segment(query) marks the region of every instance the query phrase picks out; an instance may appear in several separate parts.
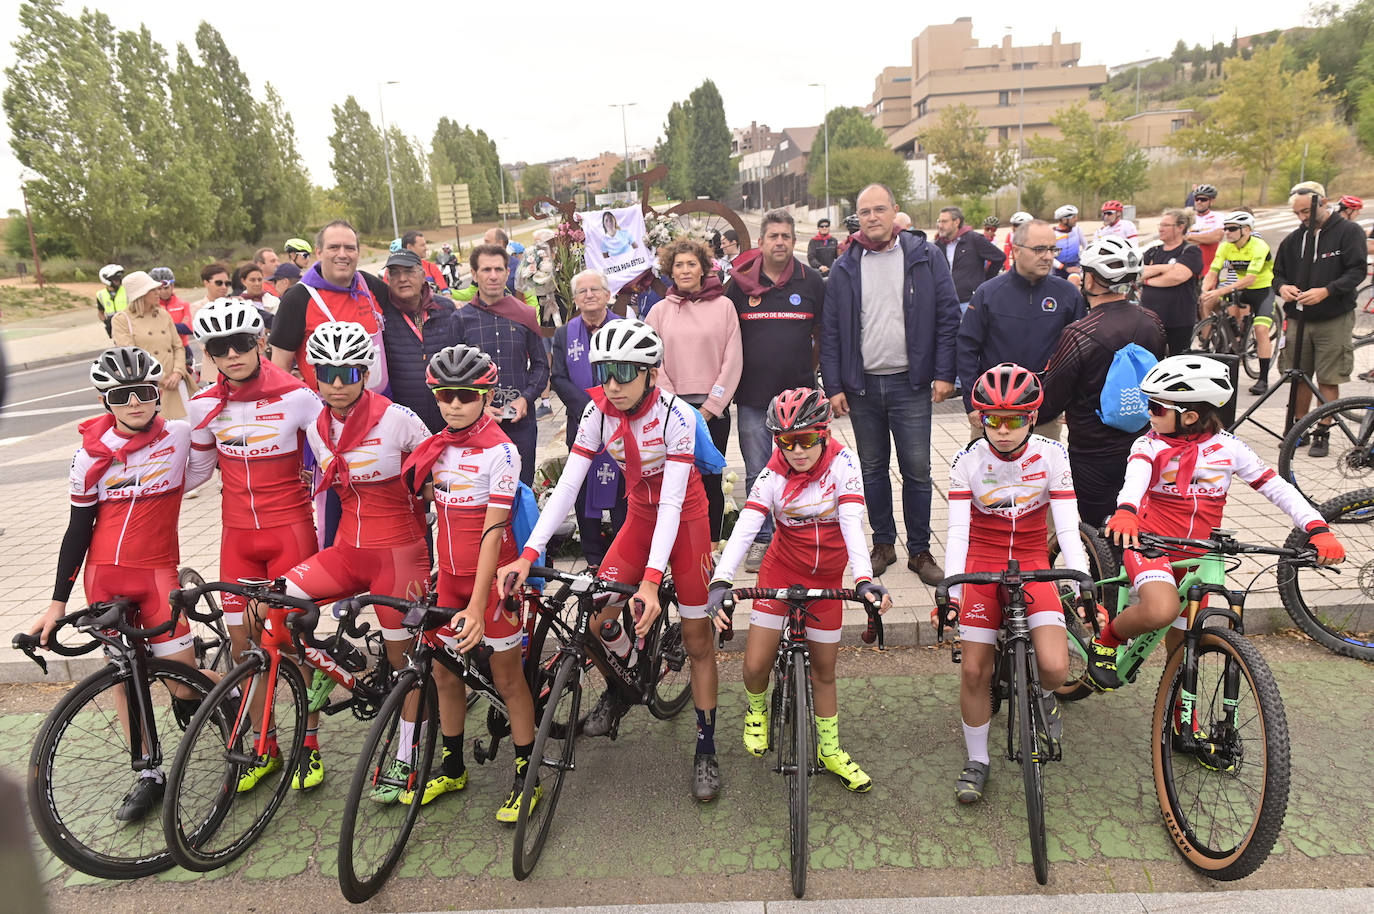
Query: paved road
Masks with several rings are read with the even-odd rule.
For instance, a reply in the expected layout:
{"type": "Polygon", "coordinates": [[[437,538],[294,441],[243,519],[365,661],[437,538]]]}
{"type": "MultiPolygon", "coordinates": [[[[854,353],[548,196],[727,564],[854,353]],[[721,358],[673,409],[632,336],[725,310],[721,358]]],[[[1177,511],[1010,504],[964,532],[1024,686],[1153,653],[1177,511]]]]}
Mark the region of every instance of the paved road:
{"type": "Polygon", "coordinates": [[[73,359],[67,363],[15,372],[9,376],[8,402],[0,413],[0,445],[5,445],[100,411],[89,381],[89,363],[84,359],[73,359]]]}

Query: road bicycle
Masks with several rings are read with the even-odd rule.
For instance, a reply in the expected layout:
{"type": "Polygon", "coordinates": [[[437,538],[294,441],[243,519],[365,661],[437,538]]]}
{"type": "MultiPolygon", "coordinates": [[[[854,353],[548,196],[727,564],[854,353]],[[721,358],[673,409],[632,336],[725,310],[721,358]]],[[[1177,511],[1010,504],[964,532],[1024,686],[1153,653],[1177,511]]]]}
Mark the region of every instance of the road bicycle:
{"type": "Polygon", "coordinates": [[[773,671],[773,689],[770,703],[768,747],[778,758],[771,770],[782,775],[789,812],[788,833],[791,885],[795,897],[800,898],[805,894],[809,862],[809,779],[820,771],[811,671],[811,662],[806,632],[807,622],[817,620],[807,607],[815,601],[839,600],[863,605],[869,614],[868,626],[863,635],[865,642],[877,641],[880,649],[884,647],[883,625],[879,612],[852,589],[816,589],[794,586],[785,588],[737,588],[728,592],[725,605],[727,613],[732,613],[735,600],[776,600],[787,605],[788,616],[778,648],[773,671]]]}
{"type": "Polygon", "coordinates": [[[227,717],[204,703],[215,683],[201,671],[151,655],[146,640],[174,630],[182,612],[208,626],[218,621],[218,613],[202,613],[188,607],[174,608],[171,620],[146,630],[135,625],[138,606],[125,598],[95,603],[61,618],[42,649],[39,635],[19,634],[11,642],[47,673],[47,663],[39,649],[66,657],[82,656],[102,647],[109,663],[76,684],[55,706],[41,727],[30,755],[28,787],[29,808],[40,836],[57,857],[80,872],[106,879],[134,879],[166,870],[175,865],[157,816],[126,822],[116,818],[132,776],[162,769],[165,760],[198,708],[206,708],[206,726],[224,734],[229,728],[227,717]],[[77,630],[90,639],[80,644],[63,644],[57,636],[65,629],[77,630]]]}
{"type": "MultiPolygon", "coordinates": [[[[1237,355],[1247,376],[1254,380],[1259,377],[1259,360],[1254,320],[1253,307],[1248,307],[1244,316],[1238,320],[1227,312],[1228,307],[1235,303],[1231,296],[1224,296],[1218,303],[1213,313],[1202,319],[1194,325],[1190,341],[1189,350],[1208,353],[1237,355]]],[[[1275,353],[1281,332],[1282,316],[1278,315],[1270,328],[1270,335],[1275,344],[1275,353]]]]}
{"type": "Polygon", "coordinates": [[[172,592],[173,607],[191,606],[207,593],[232,593],[244,597],[260,626],[260,643],[247,649],[190,720],[169,773],[162,818],[164,835],[177,864],[200,873],[226,865],[247,850],[268,825],[283,800],[302,753],[308,714],[313,710],[298,662],[321,672],[347,692],[345,700],[320,699],[318,709],[330,715],[349,710],[361,721],[374,717],[390,690],[391,670],[380,635],[346,614],[333,638],[315,639],[320,610],[314,602],[285,595],[285,578],[274,581],[243,579],[239,583],[215,582],[172,592]],[[238,792],[240,778],[260,757],[270,754],[272,732],[278,733],[280,766],[263,777],[252,790],[238,792]],[[222,731],[211,711],[227,708],[232,725],[222,731]],[[254,715],[273,722],[253,734],[254,715]],[[366,653],[344,637],[365,638],[366,653]],[[284,652],[296,659],[283,662],[284,652]],[[369,655],[376,663],[368,670],[369,655]]]}
{"type": "Polygon", "coordinates": [[[1346,397],[1321,404],[1294,423],[1280,443],[1276,470],[1280,476],[1294,485],[1312,505],[1318,506],[1342,494],[1374,484],[1374,396],[1363,395],[1346,397]],[[1313,458],[1304,451],[1313,431],[1325,429],[1329,436],[1329,454],[1322,458],[1313,458]]]}
{"type": "MultiPolygon", "coordinates": [[[[1186,557],[1170,563],[1183,574],[1177,586],[1186,630],[1182,643],[1167,656],[1155,698],[1151,725],[1152,765],[1157,797],[1168,833],[1186,863],[1215,880],[1238,880],[1255,871],[1270,855],[1286,814],[1290,777],[1289,736],[1282,699],[1269,667],[1253,644],[1244,637],[1243,608],[1247,592],[1226,587],[1226,571],[1239,565],[1238,555],[1265,555],[1279,558],[1279,567],[1315,564],[1315,550],[1239,543],[1230,531],[1214,530],[1208,539],[1184,539],[1140,532],[1141,552],[1148,557],[1185,553],[1186,557]],[[1206,605],[1208,596],[1218,597],[1225,605],[1206,605]]],[[[1134,682],[1148,657],[1164,638],[1168,627],[1141,635],[1117,650],[1117,672],[1123,683],[1134,682]]],[[[1096,615],[1068,632],[1070,652],[1085,663],[1091,652],[1084,628],[1099,629],[1096,615]]],[[[1096,582],[1117,591],[1116,613],[1125,608],[1130,589],[1124,570],[1112,580],[1096,582]]],[[[1060,692],[1068,700],[1084,699],[1096,690],[1087,676],[1060,692]]]]}
{"type": "MultiPolygon", "coordinates": [[[[571,574],[552,568],[535,566],[529,576],[561,585],[543,597],[531,644],[543,645],[537,658],[533,649],[530,656],[541,672],[534,698],[537,708],[542,706],[516,825],[513,858],[514,876],[521,881],[530,875],[545,845],[566,774],[575,769],[575,742],[579,731],[583,680],[591,664],[601,671],[608,685],[626,705],[645,704],[656,718],[667,720],[679,714],[691,699],[690,676],[680,622],[675,611],[677,600],[670,578],[665,578],[658,591],[662,611],[638,647],[637,659],[629,664],[606,649],[600,638],[590,633],[591,622],[615,595],[634,597],[637,587],[597,578],[590,572],[571,574]]],[[[629,600],[622,610],[620,624],[628,631],[635,625],[629,600]]],[[[607,735],[617,738],[618,722],[607,735]]]]}
{"type": "MultiPolygon", "coordinates": [[[[1340,566],[1301,565],[1289,567],[1280,564],[1279,592],[1284,606],[1299,628],[1317,642],[1335,653],[1367,661],[1374,661],[1374,523],[1374,489],[1366,488],[1334,497],[1317,509],[1346,546],[1346,561],[1340,566]]],[[[1284,544],[1286,548],[1300,551],[1308,547],[1309,534],[1295,528],[1284,544]]]]}
{"type": "MultiPolygon", "coordinates": [[[[992,710],[995,715],[1004,700],[1008,706],[1006,759],[1021,765],[1033,866],[1037,882],[1043,886],[1048,880],[1048,854],[1045,823],[1043,766],[1048,762],[1062,760],[1061,743],[1050,736],[1034,645],[1031,639],[1025,585],[1035,582],[1078,582],[1083,590],[1079,605],[1086,618],[1097,618],[1097,605],[1093,593],[1093,579],[1089,574],[1072,569],[1048,569],[1021,571],[1019,561],[1009,560],[1004,571],[959,574],[947,577],[937,586],[935,598],[938,615],[937,640],[943,643],[945,626],[958,623],[950,617],[949,589],[955,585],[998,584],[1005,618],[997,637],[995,671],[992,682],[992,710]]],[[[960,663],[960,651],[951,651],[952,662],[960,663]]]]}
{"type": "MultiPolygon", "coordinates": [[[[232,644],[217,601],[212,593],[207,593],[201,598],[207,608],[206,612],[187,616],[194,638],[194,646],[199,668],[224,674],[233,665],[232,644]]],[[[178,587],[182,589],[199,586],[206,583],[202,575],[192,567],[183,567],[178,570],[178,587]]]]}

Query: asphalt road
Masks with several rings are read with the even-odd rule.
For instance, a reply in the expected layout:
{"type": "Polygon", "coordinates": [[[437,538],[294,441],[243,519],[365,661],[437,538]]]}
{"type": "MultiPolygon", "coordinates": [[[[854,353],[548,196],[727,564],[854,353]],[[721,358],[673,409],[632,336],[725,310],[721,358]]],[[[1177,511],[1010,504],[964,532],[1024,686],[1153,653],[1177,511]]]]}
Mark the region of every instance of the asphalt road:
{"type": "Polygon", "coordinates": [[[9,376],[7,402],[0,412],[0,446],[98,412],[99,407],[89,381],[89,364],[86,360],[73,358],[69,363],[15,372],[9,376]]]}

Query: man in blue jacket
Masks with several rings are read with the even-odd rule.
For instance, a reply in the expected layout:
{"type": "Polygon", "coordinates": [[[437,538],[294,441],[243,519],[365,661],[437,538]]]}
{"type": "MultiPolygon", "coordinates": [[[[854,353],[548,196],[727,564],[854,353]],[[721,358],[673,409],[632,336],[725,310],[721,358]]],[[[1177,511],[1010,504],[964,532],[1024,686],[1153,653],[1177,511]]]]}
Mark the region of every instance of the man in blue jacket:
{"type": "Polygon", "coordinates": [[[1000,273],[1007,256],[979,232],[975,232],[965,224],[963,210],[955,205],[941,208],[937,221],[937,236],[934,242],[949,264],[962,314],[966,311],[976,289],[1000,273]]]}
{"type": "Polygon", "coordinates": [[[876,183],[865,188],[857,198],[858,231],[850,236],[852,242],[832,267],[821,318],[821,370],[825,390],[837,415],[850,415],[861,464],[865,495],[873,536],[872,558],[875,576],[896,561],[896,535],[889,470],[893,439],[903,482],[903,508],[909,556],[907,567],[932,586],[944,577],[929,550],[931,493],[930,460],[931,407],[953,394],[956,337],[959,323],[958,301],[946,259],[918,232],[894,232],[897,208],[891,189],[876,183]]]}
{"type": "MultiPolygon", "coordinates": [[[[1087,307],[1078,289],[1069,281],[1050,274],[1057,251],[1054,228],[1048,222],[1033,220],[1015,228],[1012,241],[1017,250],[1014,268],[982,284],[975,290],[958,332],[957,355],[958,377],[965,379],[964,404],[972,424],[978,420],[971,403],[972,382],[990,367],[1009,361],[1042,374],[1055,350],[1064,327],[1087,315],[1087,307]]],[[[1060,427],[1056,415],[1043,413],[1035,432],[1057,440],[1060,427]]]]}

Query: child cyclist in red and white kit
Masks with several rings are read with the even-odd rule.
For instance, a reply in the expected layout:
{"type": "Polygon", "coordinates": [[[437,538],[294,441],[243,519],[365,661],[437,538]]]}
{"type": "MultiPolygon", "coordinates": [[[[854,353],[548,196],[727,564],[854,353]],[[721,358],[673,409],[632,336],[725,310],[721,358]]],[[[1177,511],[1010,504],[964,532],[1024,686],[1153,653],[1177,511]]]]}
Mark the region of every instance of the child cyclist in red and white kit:
{"type": "MultiPolygon", "coordinates": [[[[1014,558],[1023,570],[1049,569],[1047,519],[1052,519],[1067,567],[1087,573],[1089,565],[1079,536],[1077,503],[1066,449],[1058,442],[1031,433],[1044,395],[1036,375],[1021,366],[1006,362],[988,369],[975,383],[971,395],[974,408],[979,411],[984,434],[957,455],[950,469],[947,574],[1002,572],[1014,558]]],[[[960,705],[967,760],[956,784],[956,799],[965,805],[981,799],[989,770],[990,689],[996,642],[1004,616],[997,585],[957,585],[951,588],[951,608],[957,611],[962,649],[960,705]]],[[[1029,627],[1045,704],[1049,734],[1055,741],[1062,737],[1062,716],[1052,689],[1067,678],[1068,656],[1063,610],[1056,585],[1038,581],[1025,586],[1029,627]]]]}
{"type": "Polygon", "coordinates": [[[1120,613],[1093,639],[1088,674],[1098,689],[1111,690],[1123,685],[1116,671],[1116,649],[1130,639],[1172,624],[1165,643],[1171,651],[1181,642],[1185,626],[1176,585],[1184,570],[1173,570],[1170,563],[1190,556],[1182,551],[1152,559],[1138,551],[1140,531],[1180,538],[1206,538],[1222,524],[1223,511],[1233,478],[1238,477],[1290,516],[1296,526],[1306,531],[1322,565],[1337,564],[1344,560],[1344,549],[1320,515],[1293,486],[1264,464],[1247,444],[1222,429],[1219,411],[1235,394],[1226,365],[1205,356],[1179,354],[1160,361],[1141,381],[1140,389],[1149,400],[1151,431],[1137,439],[1131,451],[1117,509],[1106,526],[1114,542],[1126,546],[1124,567],[1141,601],[1120,613]]]}
{"type": "MultiPolygon", "coordinates": [[[[736,570],[768,515],[775,519],[777,534],[768,547],[758,574],[758,587],[800,586],[829,589],[841,588],[846,564],[851,568],[858,594],[885,612],[892,604],[884,587],[872,581],[872,568],[863,528],[865,509],[861,472],[858,457],[828,434],[833,407],[821,391],[798,387],[778,394],[769,405],[764,420],[777,445],[766,468],[758,476],[717,566],[710,588],[707,610],[720,631],[730,624],[721,610],[736,570]]],[[[853,792],[870,791],[872,780],[839,745],[835,672],[842,618],[841,601],[816,601],[807,608],[816,617],[806,622],[814,696],[819,760],[853,792]]],[[[788,615],[787,607],[778,601],[754,601],[745,651],[743,675],[748,702],[743,737],[747,752],[761,757],[768,747],[767,690],[771,669],[788,615]]]]}
{"type": "MultiPolygon", "coordinates": [[[[588,391],[593,399],[585,411],[564,470],[519,560],[499,569],[503,583],[511,573],[523,582],[534,560],[571,509],[594,456],[604,448],[625,473],[629,515],[600,566],[602,578],[639,586],[634,599],[642,602],[645,610],[636,623],[635,635],[643,637],[661,611],[657,588],[670,564],[679,604],[684,645],[691,660],[691,685],[698,727],[693,776],[693,796],[703,803],[717,798],[721,782],[714,739],[718,681],[712,627],[706,615],[708,575],[712,566],[710,534],[704,488],[694,463],[697,417],[689,405],[657,388],[657,372],[663,356],[663,342],[652,328],[638,320],[620,320],[601,327],[591,338],[590,360],[601,386],[588,391]]],[[[582,730],[587,735],[611,734],[627,708],[615,691],[607,689],[589,715],[582,730]]],[[[595,630],[621,613],[623,601],[609,605],[595,620],[595,630]]],[[[622,654],[630,647],[618,642],[610,648],[622,654]]]]}
{"type": "MultiPolygon", "coordinates": [[[[491,357],[475,347],[460,344],[440,350],[429,362],[426,378],[448,427],[421,444],[406,463],[402,473],[413,492],[431,482],[438,521],[438,606],[457,609],[452,623],[428,635],[464,653],[483,641],[492,649],[490,664],[493,681],[507,707],[515,756],[515,779],[510,794],[497,812],[498,822],[516,823],[535,732],[533,703],[522,667],[520,614],[507,610],[496,589],[496,568],[515,560],[518,553],[509,522],[519,484],[521,465],[516,446],[485,411],[500,377],[491,357]],[[455,635],[454,627],[461,620],[464,627],[455,635]]],[[[441,770],[424,785],[421,805],[468,784],[463,754],[466,699],[464,682],[438,663],[433,668],[440,712],[443,747],[441,770]]],[[[414,791],[405,791],[399,798],[405,805],[415,802],[414,791]]],[[[541,788],[536,787],[532,806],[538,802],[541,788]]],[[[399,741],[408,753],[408,739],[399,741]]]]}

